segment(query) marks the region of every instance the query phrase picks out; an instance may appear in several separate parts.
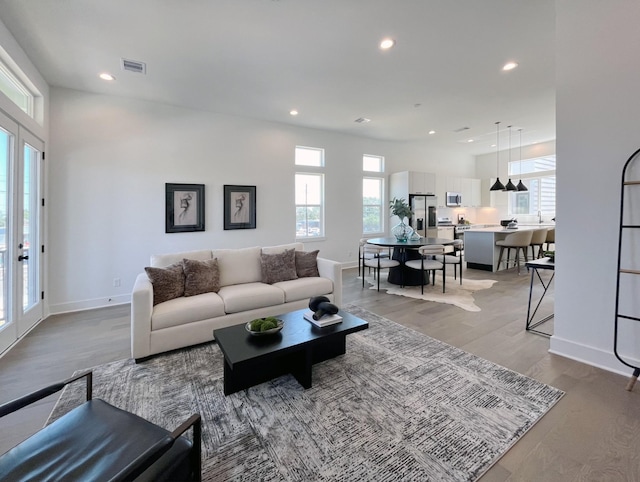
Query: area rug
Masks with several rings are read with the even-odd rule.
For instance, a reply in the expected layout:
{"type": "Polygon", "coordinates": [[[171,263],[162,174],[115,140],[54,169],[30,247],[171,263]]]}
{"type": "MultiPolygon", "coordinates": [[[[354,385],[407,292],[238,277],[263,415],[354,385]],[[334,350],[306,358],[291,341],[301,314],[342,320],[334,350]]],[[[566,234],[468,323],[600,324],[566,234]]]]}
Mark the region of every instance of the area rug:
{"type": "MultiPolygon", "coordinates": [[[[389,294],[402,296],[429,301],[454,305],[465,310],[473,312],[478,312],[482,310],[475,304],[473,293],[477,291],[491,288],[498,280],[482,280],[468,279],[464,278],[462,285],[452,276],[446,276],[445,293],[442,293],[442,280],[441,276],[436,275],[436,285],[425,285],[423,295],[420,286],[412,286],[402,287],[387,282],[385,272],[380,281],[380,290],[384,290],[389,294]]],[[[371,283],[370,289],[377,290],[377,281],[366,277],[365,281],[371,283]]]]}
{"type": "MultiPolygon", "coordinates": [[[[222,355],[215,342],[169,353],[136,365],[131,359],[94,367],[94,395],[171,430],[193,413],[199,412],[203,419],[203,481],[303,481],[476,480],[502,456],[533,425],[563,396],[563,392],[426,336],[350,304],[344,309],[369,322],[369,329],[347,336],[347,354],[313,366],[313,386],[305,391],[290,374],[229,396],[223,396],[222,355]]],[[[51,415],[52,421],[82,401],[84,387],[80,382],[66,388],[51,415]]]]}

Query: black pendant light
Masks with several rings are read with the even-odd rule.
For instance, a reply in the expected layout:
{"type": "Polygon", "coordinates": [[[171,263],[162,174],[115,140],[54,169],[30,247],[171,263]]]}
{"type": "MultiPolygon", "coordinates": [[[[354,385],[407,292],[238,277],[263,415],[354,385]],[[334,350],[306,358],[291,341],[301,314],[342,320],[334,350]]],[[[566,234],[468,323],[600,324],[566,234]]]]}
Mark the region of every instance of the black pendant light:
{"type": "Polygon", "coordinates": [[[521,151],[522,147],[522,129],[519,129],[520,137],[520,144],[519,163],[520,167],[519,168],[520,180],[517,186],[517,190],[520,191],[528,191],[528,189],[523,183],[521,178],[522,174],[522,170],[521,166],[522,162],[522,155],[521,151]]]}
{"type": "MultiPolygon", "coordinates": [[[[511,145],[512,131],[512,125],[508,126],[509,132],[509,153],[508,170],[510,169],[511,155],[512,149],[511,145]]],[[[505,191],[517,191],[517,187],[512,182],[510,177],[505,187],[505,191]]]]}
{"type": "Polygon", "coordinates": [[[505,186],[500,182],[499,177],[499,127],[500,121],[496,122],[496,153],[497,173],[497,177],[495,183],[491,186],[490,191],[501,191],[505,190],[505,186]]]}

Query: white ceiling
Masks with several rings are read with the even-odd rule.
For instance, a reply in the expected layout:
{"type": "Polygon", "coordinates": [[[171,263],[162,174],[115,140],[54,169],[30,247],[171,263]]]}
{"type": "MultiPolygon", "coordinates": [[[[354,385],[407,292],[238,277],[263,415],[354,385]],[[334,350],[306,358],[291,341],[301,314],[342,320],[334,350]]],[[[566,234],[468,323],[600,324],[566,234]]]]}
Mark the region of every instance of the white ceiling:
{"type": "Polygon", "coordinates": [[[204,110],[335,131],[384,140],[424,140],[434,147],[467,154],[480,154],[495,151],[495,121],[502,121],[501,148],[507,146],[507,125],[522,128],[524,144],[555,139],[554,39],[555,35],[554,0],[63,0],[0,0],[0,17],[50,85],[118,96],[132,97],[204,110]],[[147,63],[146,76],[121,70],[121,57],[147,63]],[[377,43],[386,35],[396,39],[396,47],[383,53],[377,43]],[[501,72],[503,63],[515,59],[520,67],[510,72],[501,72]],[[100,72],[111,71],[117,81],[109,83],[97,78],[100,72]],[[370,123],[355,123],[360,116],[372,119],[370,123]],[[293,107],[301,113],[295,118],[288,114],[293,107]]]}

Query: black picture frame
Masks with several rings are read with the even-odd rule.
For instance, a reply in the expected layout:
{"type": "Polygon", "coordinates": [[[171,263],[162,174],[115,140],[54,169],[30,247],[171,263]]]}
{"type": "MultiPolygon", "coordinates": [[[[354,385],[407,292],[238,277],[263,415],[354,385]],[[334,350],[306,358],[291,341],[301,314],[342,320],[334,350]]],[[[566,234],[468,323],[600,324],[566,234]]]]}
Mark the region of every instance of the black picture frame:
{"type": "Polygon", "coordinates": [[[241,229],[256,229],[256,186],[228,185],[224,185],[224,230],[241,229]]]}
{"type": "Polygon", "coordinates": [[[166,209],[165,226],[165,233],[172,233],[201,231],[205,231],[205,188],[204,184],[189,184],[165,183],[165,190],[166,209]]]}

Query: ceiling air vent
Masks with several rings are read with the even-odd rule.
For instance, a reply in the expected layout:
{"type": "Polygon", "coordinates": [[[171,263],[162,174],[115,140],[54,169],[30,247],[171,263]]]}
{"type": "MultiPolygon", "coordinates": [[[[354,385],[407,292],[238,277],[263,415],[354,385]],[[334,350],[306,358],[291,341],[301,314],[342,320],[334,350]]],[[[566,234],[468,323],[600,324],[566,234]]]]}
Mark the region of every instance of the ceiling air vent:
{"type": "Polygon", "coordinates": [[[359,123],[366,123],[370,122],[370,119],[361,117],[361,118],[356,119],[354,122],[359,123]]]}
{"type": "Polygon", "coordinates": [[[465,130],[469,130],[470,128],[471,127],[462,127],[454,130],[453,132],[458,133],[465,131],[465,130]]]}
{"type": "Polygon", "coordinates": [[[143,62],[124,59],[121,59],[122,63],[122,69],[126,71],[137,73],[146,74],[146,64],[143,62]]]}

